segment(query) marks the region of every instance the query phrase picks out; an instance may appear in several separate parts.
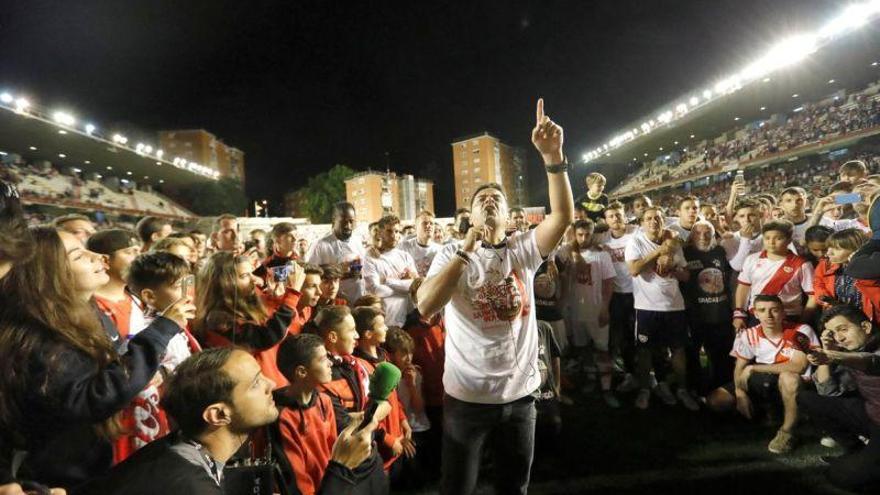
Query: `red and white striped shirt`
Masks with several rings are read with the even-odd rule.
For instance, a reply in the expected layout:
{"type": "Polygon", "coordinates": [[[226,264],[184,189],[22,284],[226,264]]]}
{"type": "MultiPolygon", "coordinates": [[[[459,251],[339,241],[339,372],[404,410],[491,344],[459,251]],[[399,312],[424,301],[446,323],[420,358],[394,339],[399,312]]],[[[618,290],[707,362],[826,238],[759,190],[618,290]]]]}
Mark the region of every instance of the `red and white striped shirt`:
{"type": "Polygon", "coordinates": [[[770,365],[788,362],[795,351],[805,352],[804,345],[798,342],[798,334],[805,335],[799,339],[809,342],[810,349],[819,347],[819,342],[814,331],[809,325],[797,323],[784,323],[782,336],[775,340],[768,337],[760,324],[744,330],[738,334],[731,352],[731,356],[760,364],[770,365]]]}
{"type": "Polygon", "coordinates": [[[745,286],[749,286],[750,290],[747,307],[753,310],[753,301],[755,296],[765,293],[765,289],[776,276],[790,275],[790,279],[784,284],[779,292],[770,295],[778,295],[783,302],[786,315],[801,315],[803,308],[801,297],[803,293],[809,296],[813,294],[813,281],[814,269],[811,263],[805,261],[796,269],[785,265],[787,258],[776,260],[769,260],[765,251],[749,255],[746,259],[738,278],[738,283],[745,286]]]}

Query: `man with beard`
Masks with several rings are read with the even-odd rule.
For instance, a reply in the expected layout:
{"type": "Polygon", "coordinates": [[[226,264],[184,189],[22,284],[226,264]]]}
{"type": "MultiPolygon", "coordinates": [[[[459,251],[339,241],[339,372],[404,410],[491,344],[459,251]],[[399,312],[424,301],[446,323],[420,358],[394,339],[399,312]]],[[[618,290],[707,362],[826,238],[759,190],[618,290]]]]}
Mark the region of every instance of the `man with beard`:
{"type": "Polygon", "coordinates": [[[418,277],[416,265],[409,253],[397,248],[401,235],[401,225],[398,217],[391,215],[382,218],[379,222],[381,241],[379,252],[377,256],[367,256],[364,268],[364,278],[369,292],[383,298],[385,309],[385,318],[388,326],[402,327],[411,308],[409,289],[414,279],[418,277]]]}
{"type": "Polygon", "coordinates": [[[418,310],[428,318],[443,310],[447,326],[443,383],[445,387],[441,494],[470,495],[476,487],[483,447],[491,448],[497,476],[495,482],[496,492],[506,494],[527,492],[533,455],[536,413],[533,393],[539,388],[537,324],[533,307],[535,272],[560,241],[574,216],[573,198],[563,151],[563,130],[543,113],[543,100],[538,99],[537,122],[532,132],[532,142],[542,156],[548,181],[551,212],[537,228],[508,238],[505,234],[509,217],[507,198],[500,184],[484,183],[474,193],[471,206],[472,225],[462,242],[447,245],[435,257],[426,279],[417,292],[418,310]]]}
{"type": "Polygon", "coordinates": [[[365,287],[362,274],[363,262],[366,255],[364,246],[360,238],[353,236],[356,219],[355,207],[350,202],[339,202],[334,205],[331,233],[316,241],[311,248],[306,258],[309,263],[319,266],[326,264],[339,264],[344,268],[343,278],[340,284],[340,291],[347,297],[349,302],[353,302],[365,294],[365,287]]]}

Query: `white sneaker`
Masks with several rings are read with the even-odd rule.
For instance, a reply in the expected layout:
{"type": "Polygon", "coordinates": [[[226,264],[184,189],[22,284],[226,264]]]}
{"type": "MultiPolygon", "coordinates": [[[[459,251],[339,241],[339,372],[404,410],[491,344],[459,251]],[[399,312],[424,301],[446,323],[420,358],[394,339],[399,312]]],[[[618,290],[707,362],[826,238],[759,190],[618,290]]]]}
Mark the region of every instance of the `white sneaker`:
{"type": "Polygon", "coordinates": [[[668,406],[674,406],[677,402],[675,397],[671,391],[669,385],[665,382],[660,382],[654,389],[654,393],[668,406]]]}
{"type": "Polygon", "coordinates": [[[631,373],[627,373],[623,381],[617,388],[617,393],[627,393],[635,390],[638,386],[637,382],[635,378],[631,373]]]}
{"type": "Polygon", "coordinates": [[[692,398],[690,394],[687,390],[683,388],[679,388],[676,393],[676,396],[683,406],[690,411],[699,411],[699,406],[697,402],[692,398]]]}
{"type": "Polygon", "coordinates": [[[820,443],[823,447],[830,448],[830,449],[837,448],[838,444],[832,437],[828,436],[825,436],[821,438],[820,443]]]}
{"type": "Polygon", "coordinates": [[[645,410],[649,407],[650,401],[650,390],[646,389],[641,389],[638,393],[634,404],[637,409],[645,410]]]}

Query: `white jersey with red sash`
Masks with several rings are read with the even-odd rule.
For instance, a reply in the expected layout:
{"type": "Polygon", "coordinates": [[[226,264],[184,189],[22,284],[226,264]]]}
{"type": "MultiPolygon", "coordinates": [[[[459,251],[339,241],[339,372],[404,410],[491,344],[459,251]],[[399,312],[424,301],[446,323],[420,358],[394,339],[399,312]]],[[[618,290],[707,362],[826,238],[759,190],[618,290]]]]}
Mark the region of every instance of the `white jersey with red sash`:
{"type": "Polygon", "coordinates": [[[800,315],[803,309],[802,294],[809,296],[813,294],[813,266],[803,258],[790,252],[783,259],[772,260],[767,257],[766,250],[747,256],[738,278],[738,283],[749,287],[748,309],[752,310],[754,297],[758,295],[778,295],[783,302],[786,315],[791,316],[800,315]]]}

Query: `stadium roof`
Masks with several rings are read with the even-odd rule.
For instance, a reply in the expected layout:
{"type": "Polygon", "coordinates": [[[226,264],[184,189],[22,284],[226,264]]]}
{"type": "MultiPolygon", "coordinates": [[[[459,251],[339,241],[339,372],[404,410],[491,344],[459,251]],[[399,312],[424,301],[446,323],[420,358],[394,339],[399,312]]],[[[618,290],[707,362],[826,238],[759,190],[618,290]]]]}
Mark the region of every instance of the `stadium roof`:
{"type": "Polygon", "coordinates": [[[29,162],[47,160],[59,167],[73,167],[82,171],[114,176],[135,181],[140,184],[154,184],[165,183],[179,185],[215,180],[217,175],[214,170],[192,163],[182,163],[178,157],[170,160],[159,150],[138,142],[134,148],[127,146],[127,139],[116,133],[110,140],[96,134],[89,123],[80,130],[72,117],[62,112],[54,112],[53,117],[33,107],[23,98],[14,98],[6,92],[0,96],[0,152],[20,154],[29,162]]]}
{"type": "MultiPolygon", "coordinates": [[[[773,62],[777,68],[764,74],[749,66],[738,75],[750,74],[748,81],[732,77],[700,90],[698,85],[706,81],[695,82],[689,92],[617,132],[603,144],[596,146],[583,156],[588,164],[611,164],[652,159],[670,150],[696,144],[754,121],[766,119],[777,113],[789,114],[804,103],[821,101],[842,90],[859,90],[880,78],[880,35],[875,24],[856,30],[869,20],[866,14],[860,21],[846,27],[855,32],[841,31],[841,36],[819,47],[813,37],[797,36],[780,43],[790,55],[790,60],[777,57],[773,62]]],[[[873,14],[880,9],[880,1],[866,2],[873,14]]],[[[836,20],[828,24],[833,27],[836,20]]]]}

